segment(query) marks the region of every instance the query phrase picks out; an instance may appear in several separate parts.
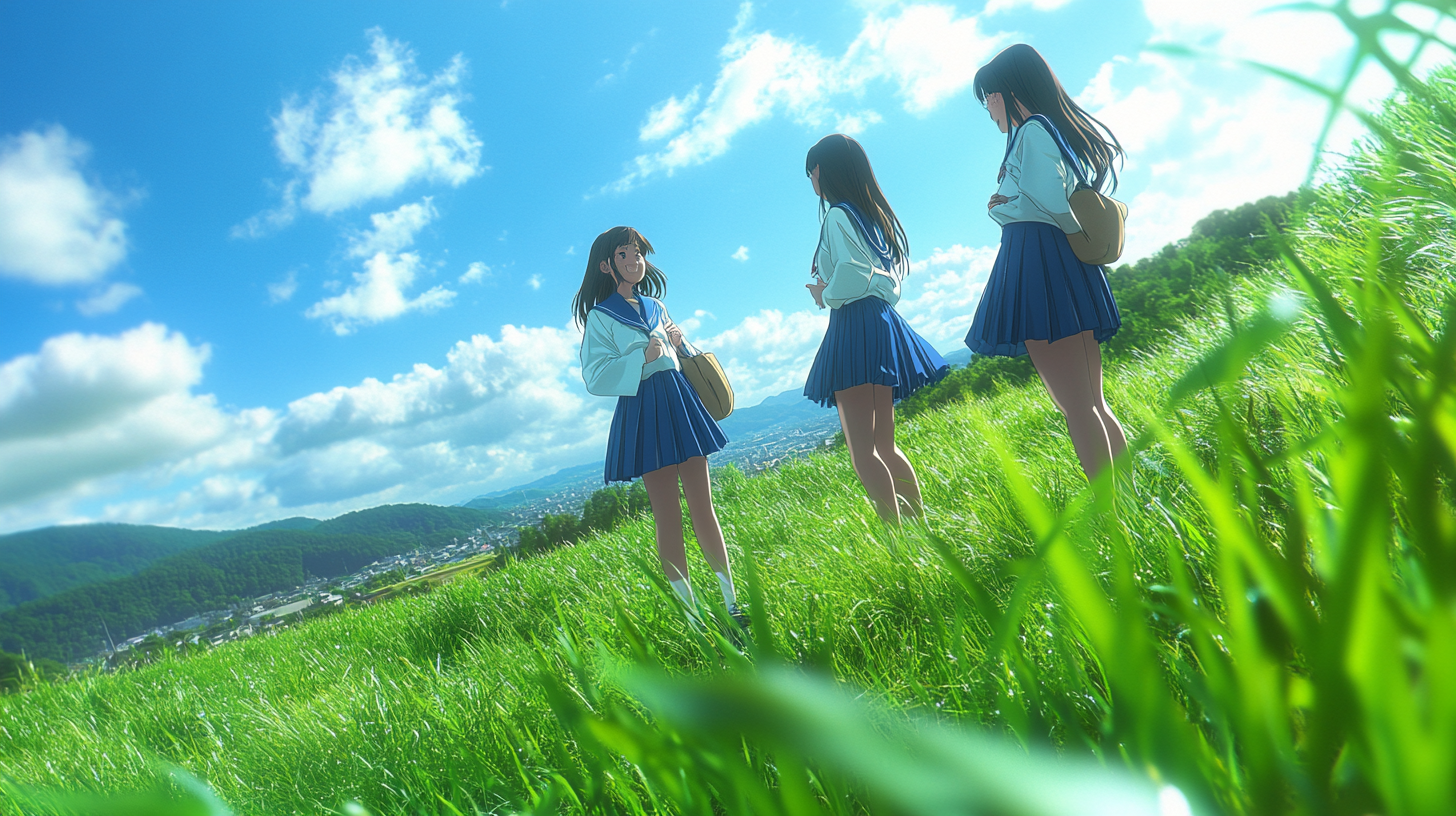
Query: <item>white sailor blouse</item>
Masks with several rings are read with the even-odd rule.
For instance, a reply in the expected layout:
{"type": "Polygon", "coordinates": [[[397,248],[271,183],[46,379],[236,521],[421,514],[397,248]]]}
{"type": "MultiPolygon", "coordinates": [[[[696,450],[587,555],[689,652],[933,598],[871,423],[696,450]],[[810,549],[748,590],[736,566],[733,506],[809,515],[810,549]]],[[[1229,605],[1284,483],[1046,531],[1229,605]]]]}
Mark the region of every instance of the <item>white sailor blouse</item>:
{"type": "MultiPolygon", "coordinates": [[[[814,258],[814,274],[826,284],[821,296],[826,305],[836,309],[866,297],[875,296],[892,306],[900,300],[900,280],[884,257],[870,249],[857,222],[857,213],[852,213],[843,202],[830,207],[824,220],[814,258]]],[[[868,229],[875,230],[878,237],[878,227],[866,225],[868,229]]]]}
{"type": "Polygon", "coordinates": [[[1083,230],[1071,211],[1069,199],[1077,187],[1078,179],[1053,136],[1037,118],[1032,118],[1014,130],[1010,138],[1010,147],[1003,163],[997,193],[1010,200],[989,209],[990,217],[1002,226],[1015,222],[1043,222],[1059,227],[1064,233],[1073,234],[1083,230]]]}
{"type": "Polygon", "coordinates": [[[583,378],[588,392],[600,396],[635,396],[642,381],[659,372],[672,369],[681,370],[677,355],[693,356],[699,353],[685,339],[680,349],[673,348],[667,333],[674,325],[662,303],[654,298],[638,295],[641,314],[617,291],[588,312],[580,355],[583,378]],[[646,350],[651,337],[660,337],[665,351],[652,362],[646,362],[646,350]]]}

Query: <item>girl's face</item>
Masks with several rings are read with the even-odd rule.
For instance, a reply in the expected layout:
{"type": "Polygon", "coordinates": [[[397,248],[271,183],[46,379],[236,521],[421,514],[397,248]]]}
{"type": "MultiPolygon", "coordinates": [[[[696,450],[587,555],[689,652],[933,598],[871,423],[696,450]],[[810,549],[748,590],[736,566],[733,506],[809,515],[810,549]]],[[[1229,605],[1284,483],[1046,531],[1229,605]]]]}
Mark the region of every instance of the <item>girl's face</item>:
{"type": "Polygon", "coordinates": [[[999,93],[987,93],[984,100],[984,105],[990,116],[1001,132],[1005,133],[1008,129],[1008,124],[1003,95],[999,93]]]}
{"type": "MultiPolygon", "coordinates": [[[[647,262],[635,243],[620,245],[613,253],[612,258],[618,274],[627,283],[633,285],[638,283],[645,277],[647,262]]],[[[604,261],[600,265],[601,271],[611,277],[612,270],[608,263],[604,261]]]]}
{"type": "Polygon", "coordinates": [[[815,165],[808,174],[816,197],[822,197],[820,190],[819,178],[820,170],[819,165],[815,165]]]}

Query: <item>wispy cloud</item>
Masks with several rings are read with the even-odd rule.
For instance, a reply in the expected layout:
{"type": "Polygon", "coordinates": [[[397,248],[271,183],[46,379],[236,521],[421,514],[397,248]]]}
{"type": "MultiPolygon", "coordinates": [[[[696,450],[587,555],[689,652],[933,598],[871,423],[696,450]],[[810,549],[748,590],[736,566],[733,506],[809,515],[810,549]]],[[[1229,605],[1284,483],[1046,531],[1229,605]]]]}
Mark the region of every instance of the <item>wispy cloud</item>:
{"type": "Polygon", "coordinates": [[[283,280],[267,284],[270,303],[276,304],[290,300],[297,291],[298,284],[296,271],[290,270],[283,280]]]}
{"type": "Polygon", "coordinates": [[[0,138],[0,274],[44,285],[63,285],[96,282],[125,258],[127,250],[126,225],[117,215],[118,197],[85,179],[81,172],[91,147],[57,125],[42,131],[28,131],[16,136],[0,138]]]}
{"type": "Polygon", "coordinates": [[[884,80],[896,83],[906,111],[922,116],[969,85],[976,69],[1007,36],[982,32],[978,16],[958,17],[950,6],[917,4],[901,7],[894,16],[882,16],[880,9],[872,11],[864,18],[861,31],[842,56],[829,57],[814,47],[768,32],[752,30],[752,5],[745,2],[720,54],[721,67],[711,89],[699,109],[700,89],[696,86],[682,97],[673,96],[651,107],[639,133],[642,141],[668,140],[659,150],[634,157],[621,178],[603,188],[603,192],[625,192],[658,175],[670,176],[680,169],[706,162],[726,153],[737,133],[782,113],[800,124],[817,127],[829,124],[847,131],[857,131],[882,120],[873,110],[844,110],[839,101],[855,104],[869,83],[884,80]]]}
{"type": "Polygon", "coordinates": [[[94,316],[114,313],[118,311],[129,301],[143,294],[143,290],[139,287],[132,284],[118,282],[84,300],[77,302],[76,306],[78,311],[85,316],[94,316]]]}
{"type": "Polygon", "coordinates": [[[461,284],[466,284],[482,282],[490,276],[491,272],[490,267],[483,263],[478,261],[470,264],[465,273],[461,275],[458,281],[461,284]]]}
{"type": "Polygon", "coordinates": [[[741,262],[746,262],[749,258],[749,249],[745,245],[741,245],[730,257],[735,260],[741,262]]]}

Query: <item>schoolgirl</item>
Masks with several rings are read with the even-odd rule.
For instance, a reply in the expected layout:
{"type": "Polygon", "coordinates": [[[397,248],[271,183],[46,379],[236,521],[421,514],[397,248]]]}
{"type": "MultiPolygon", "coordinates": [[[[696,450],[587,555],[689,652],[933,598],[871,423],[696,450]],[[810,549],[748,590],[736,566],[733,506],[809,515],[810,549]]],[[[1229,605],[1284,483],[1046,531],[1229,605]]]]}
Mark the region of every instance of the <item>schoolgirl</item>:
{"type": "Polygon", "coordinates": [[[818,306],[831,308],[828,328],[810,371],[803,394],[822,405],[837,407],[854,469],[882,519],[899,523],[901,500],[912,518],[924,514],[920,488],[913,466],[894,443],[894,403],[944,376],[949,369],[942,357],[895,312],[902,279],[908,271],[908,242],[901,224],[885,198],[861,145],[848,135],[831,134],[809,149],[805,167],[824,216],[811,270],[816,282],[806,285],[818,306]]]}
{"type": "Polygon", "coordinates": [[[585,388],[594,395],[618,397],[609,433],[604,478],[607,483],[643,478],[653,513],[658,557],[673,589],[690,610],[694,608],[684,544],[679,486],[686,497],[694,530],[703,555],[716,574],[728,613],[742,626],[747,620],[738,606],[723,534],[714,510],[706,456],[723,448],[728,440],[682,374],[677,355],[697,355],[658,298],[666,291],[664,273],[646,260],[655,249],[636,229],[620,225],[601,234],[593,242],[581,287],[571,306],[584,335],[580,357],[585,388]]]}
{"type": "Polygon", "coordinates": [[[999,129],[1007,134],[1007,149],[999,171],[998,188],[987,203],[990,217],[1003,227],[999,250],[965,342],[977,354],[1008,356],[1029,355],[1050,396],[1064,416],[1083,471],[1091,479],[1127,448],[1124,431],[1104,400],[1100,343],[1113,336],[1122,322],[1103,268],[1078,260],[1065,236],[1082,231],[1067,201],[1082,174],[1098,190],[1108,179],[1115,190],[1116,176],[1111,163],[1125,153],[1109,129],[1073,102],[1040,54],[1029,45],[1019,44],[1006,48],[975,74],[974,91],[999,129]]]}

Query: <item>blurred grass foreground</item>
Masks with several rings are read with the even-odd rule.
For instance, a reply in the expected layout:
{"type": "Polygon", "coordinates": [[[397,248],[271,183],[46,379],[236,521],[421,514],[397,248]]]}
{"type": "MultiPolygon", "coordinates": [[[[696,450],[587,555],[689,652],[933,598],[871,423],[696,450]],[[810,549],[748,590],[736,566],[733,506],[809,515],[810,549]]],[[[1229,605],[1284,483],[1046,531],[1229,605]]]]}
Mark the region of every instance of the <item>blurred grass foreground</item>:
{"type": "Polygon", "coordinates": [[[718,483],[721,514],[754,615],[747,650],[687,626],[647,565],[650,519],[420,596],[336,615],[293,630],[123,672],[90,675],[0,698],[0,814],[569,813],[654,814],[1456,814],[1456,298],[1456,68],[1416,79],[1380,48],[1382,30],[1404,26],[1390,14],[1355,17],[1343,3],[1334,8],[1361,37],[1356,60],[1377,59],[1400,80],[1400,92],[1367,119],[1373,135],[1317,189],[1287,240],[1283,264],[1238,279],[1221,320],[1201,320],[1166,345],[1110,371],[1107,394],[1138,437],[1135,489],[1085,486],[1056,413],[1037,385],[928,411],[904,427],[903,442],[924,478],[929,520],[892,532],[837,487],[855,478],[842,449],[750,479],[728,470],[718,483]]]}

